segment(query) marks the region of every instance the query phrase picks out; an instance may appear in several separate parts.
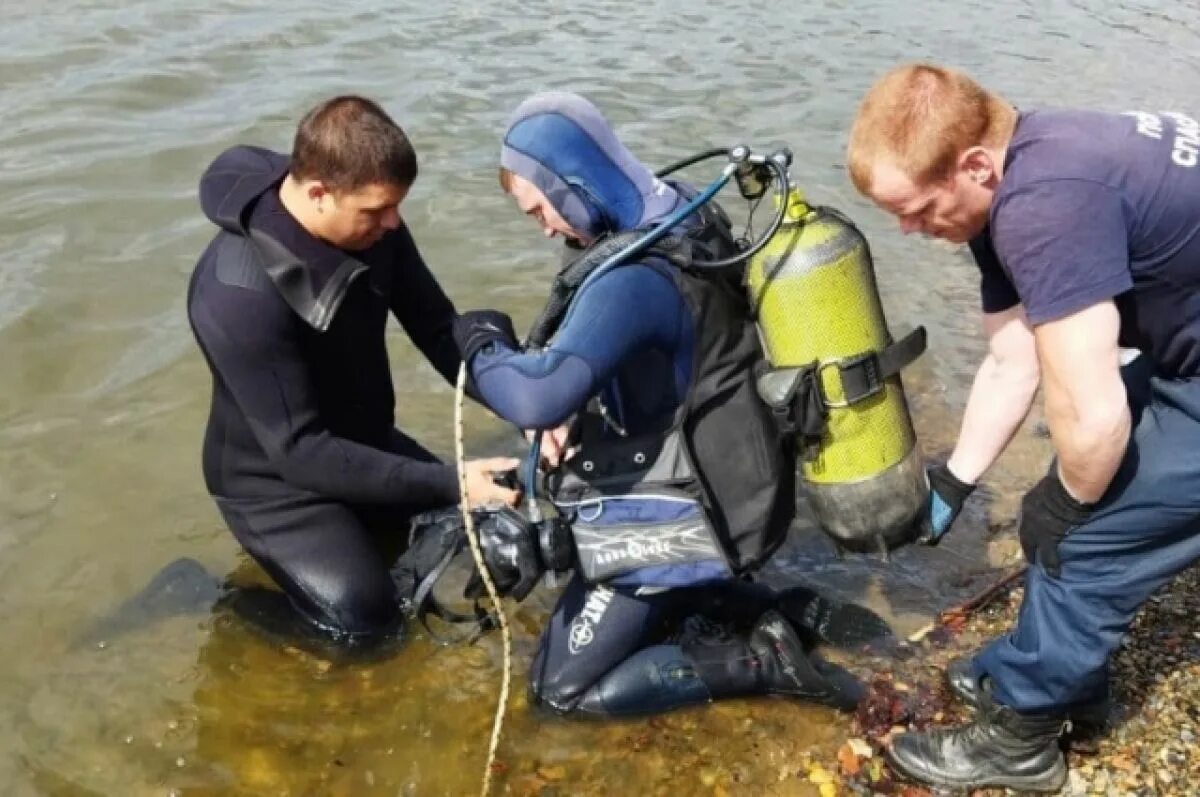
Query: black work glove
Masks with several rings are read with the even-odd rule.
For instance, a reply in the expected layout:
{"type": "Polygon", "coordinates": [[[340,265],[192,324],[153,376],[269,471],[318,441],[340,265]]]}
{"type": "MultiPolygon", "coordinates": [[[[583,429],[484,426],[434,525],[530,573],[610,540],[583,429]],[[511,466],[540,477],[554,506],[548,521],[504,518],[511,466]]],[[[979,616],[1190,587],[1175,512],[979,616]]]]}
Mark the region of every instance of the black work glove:
{"type": "Polygon", "coordinates": [[[515,349],[520,348],[511,319],[507,314],[494,310],[474,310],[458,315],[453,324],[452,334],[463,361],[469,363],[476,353],[487,345],[497,342],[503,342],[515,349]]]}
{"type": "Polygon", "coordinates": [[[1069,494],[1058,476],[1057,467],[1053,467],[1047,476],[1026,494],[1022,501],[1022,511],[1019,529],[1019,538],[1025,556],[1031,565],[1038,561],[1050,576],[1057,578],[1060,573],[1058,545],[1074,527],[1084,522],[1091,513],[1091,507],[1080,503],[1069,494]]]}
{"type": "MultiPolygon", "coordinates": [[[[539,553],[536,529],[517,511],[507,506],[486,515],[476,528],[484,560],[498,592],[501,596],[511,595],[517,601],[524,600],[536,585],[544,570],[539,553]]],[[[477,598],[485,592],[479,573],[474,573],[463,592],[466,598],[477,598]]]]}
{"type": "Polygon", "coordinates": [[[948,531],[961,512],[965,501],[975,489],[975,485],[962,482],[943,464],[928,470],[929,492],[925,510],[922,515],[919,528],[918,541],[927,545],[937,545],[944,534],[948,531]]]}

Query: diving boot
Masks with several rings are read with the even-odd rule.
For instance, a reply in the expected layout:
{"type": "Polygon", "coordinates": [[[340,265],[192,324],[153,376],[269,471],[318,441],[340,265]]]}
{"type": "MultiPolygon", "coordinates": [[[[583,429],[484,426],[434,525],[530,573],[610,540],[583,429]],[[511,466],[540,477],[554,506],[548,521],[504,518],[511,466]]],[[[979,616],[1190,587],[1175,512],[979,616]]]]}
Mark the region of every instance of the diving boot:
{"type": "Polygon", "coordinates": [[[847,711],[855,709],[865,693],[864,687],[852,674],[842,668],[807,654],[800,639],[787,619],[777,611],[769,610],[760,617],[749,637],[749,647],[757,657],[764,685],[768,693],[813,700],[847,711]]]}
{"type": "Polygon", "coordinates": [[[654,713],[718,699],[774,694],[815,701],[846,710],[854,709],[864,693],[862,685],[849,673],[836,666],[808,656],[796,632],[782,615],[770,609],[760,617],[748,639],[713,644],[655,645],[637,652],[614,668],[578,698],[550,695],[542,684],[535,691],[539,701],[563,713],[574,710],[589,714],[620,716],[654,713]]]}
{"type": "MultiPolygon", "coordinates": [[[[965,656],[951,661],[946,668],[946,678],[949,688],[969,707],[979,709],[994,702],[991,696],[992,680],[985,674],[976,677],[972,665],[974,656],[965,656]]],[[[1112,709],[1112,701],[1106,696],[1071,706],[1066,710],[1072,726],[1067,733],[1072,739],[1094,736],[1102,732],[1106,725],[1112,709]]]]}
{"type": "Polygon", "coordinates": [[[871,610],[853,603],[843,603],[829,598],[807,587],[797,586],[779,592],[775,598],[775,607],[789,619],[796,627],[813,635],[817,640],[837,646],[851,648],[866,645],[885,648],[896,645],[898,641],[889,625],[871,610]]]}
{"type": "Polygon", "coordinates": [[[1002,787],[1028,791],[1057,792],[1067,781],[1067,768],[1059,743],[1059,737],[1067,722],[1064,714],[1021,714],[1002,704],[992,703],[983,706],[974,722],[963,726],[897,735],[888,751],[888,758],[893,768],[904,776],[928,785],[964,789],[1002,787]]]}
{"type": "Polygon", "coordinates": [[[693,642],[681,645],[657,645],[642,649],[616,666],[578,697],[551,693],[543,683],[532,689],[538,701],[562,713],[576,710],[586,714],[621,716],[655,713],[719,699],[775,694],[811,700],[846,710],[854,709],[865,690],[850,673],[820,660],[810,660],[790,623],[779,613],[769,609],[759,619],[749,637],[717,643],[693,642]]]}

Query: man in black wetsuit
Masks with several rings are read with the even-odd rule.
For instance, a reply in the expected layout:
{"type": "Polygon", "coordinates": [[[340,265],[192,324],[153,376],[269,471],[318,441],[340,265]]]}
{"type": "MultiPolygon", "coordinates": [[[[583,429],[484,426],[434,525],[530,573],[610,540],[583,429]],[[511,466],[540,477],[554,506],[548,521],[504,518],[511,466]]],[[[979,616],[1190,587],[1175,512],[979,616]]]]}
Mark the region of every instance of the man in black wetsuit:
{"type": "MultiPolygon", "coordinates": [[[[415,152],[402,130],[373,101],[346,95],[321,103],[300,121],[291,157],[252,147],[235,147],[220,155],[204,174],[200,187],[201,208],[220,230],[200,258],[189,286],[187,314],[213,376],[213,399],[202,451],[206,486],[237,539],[280,587],[302,618],[345,642],[373,641],[397,632],[403,619],[383,543],[406,532],[412,514],[459,501],[456,472],[394,426],[394,394],[384,337],[389,310],[437,371],[453,384],[461,360],[450,331],[457,312],[423,262],[398,209],[418,173],[415,152]]],[[[515,467],[517,461],[499,458],[466,463],[471,504],[515,503],[517,494],[494,483],[492,474],[515,467]]]]}

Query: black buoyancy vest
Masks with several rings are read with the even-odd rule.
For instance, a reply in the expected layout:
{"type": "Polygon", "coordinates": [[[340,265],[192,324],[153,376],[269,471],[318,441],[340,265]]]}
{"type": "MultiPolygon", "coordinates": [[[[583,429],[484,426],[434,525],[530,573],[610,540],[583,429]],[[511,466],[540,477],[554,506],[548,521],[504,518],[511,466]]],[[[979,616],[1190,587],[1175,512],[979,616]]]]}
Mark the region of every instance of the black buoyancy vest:
{"type": "MultiPolygon", "coordinates": [[[[669,271],[690,312],[696,335],[689,388],[667,431],[631,439],[599,435],[605,423],[593,402],[579,415],[579,451],[550,482],[556,501],[577,503],[588,496],[678,490],[699,500],[733,573],[742,574],[761,566],[784,540],[795,511],[795,459],[790,439],[781,439],[772,415],[755,390],[755,370],[765,359],[742,282],[742,267],[704,270],[703,261],[726,258],[736,251],[727,216],[712,202],[699,209],[703,224],[689,234],[665,238],[644,256],[662,257],[674,266],[669,271]]],[[[600,242],[587,249],[560,273],[574,270],[576,284],[616,249],[597,250],[600,242]]],[[[544,334],[547,341],[565,313],[564,297],[553,295],[546,311],[559,317],[544,334]]]]}

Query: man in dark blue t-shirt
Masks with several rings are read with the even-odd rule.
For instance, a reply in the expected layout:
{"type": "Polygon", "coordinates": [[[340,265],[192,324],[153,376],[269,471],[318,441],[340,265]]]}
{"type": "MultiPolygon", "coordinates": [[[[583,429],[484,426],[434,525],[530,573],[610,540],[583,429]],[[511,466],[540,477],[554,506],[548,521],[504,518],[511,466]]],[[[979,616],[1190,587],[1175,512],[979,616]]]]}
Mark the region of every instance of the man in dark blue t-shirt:
{"type": "Polygon", "coordinates": [[[1107,662],[1145,598],[1200,556],[1200,123],[1181,113],[1038,110],[1021,112],[958,72],[929,65],[908,65],[887,74],[865,96],[851,136],[848,164],[858,189],[900,220],[902,229],[969,245],[981,272],[982,310],[990,349],[972,387],[958,441],[947,463],[930,471],[931,497],[924,533],[933,542],[950,527],[975,483],[1005,448],[1030,408],[1040,381],[1056,459],[1049,472],[1023,499],[1019,535],[1030,566],[1018,626],[971,660],[953,663],[947,673],[953,689],[982,711],[971,726],[898,736],[890,756],[897,769],[936,785],[1057,790],[1067,773],[1057,741],[1066,721],[1102,718],[1107,699],[1107,662]],[[1141,350],[1140,367],[1121,370],[1121,346],[1141,350]]]}

